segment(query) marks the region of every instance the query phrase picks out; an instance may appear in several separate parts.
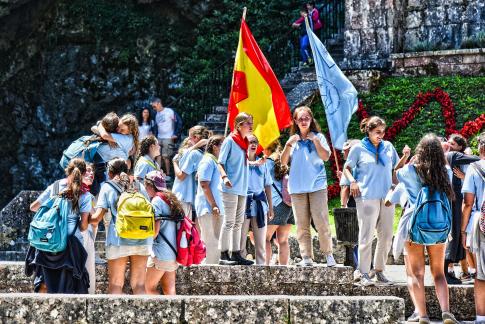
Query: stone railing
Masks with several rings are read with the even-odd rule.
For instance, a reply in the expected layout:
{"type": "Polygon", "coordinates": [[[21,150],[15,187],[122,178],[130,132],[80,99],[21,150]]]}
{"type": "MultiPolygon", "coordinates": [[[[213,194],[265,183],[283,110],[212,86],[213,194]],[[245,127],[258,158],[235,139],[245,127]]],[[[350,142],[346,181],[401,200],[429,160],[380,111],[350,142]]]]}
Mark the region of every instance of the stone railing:
{"type": "Polygon", "coordinates": [[[472,76],[485,75],[485,48],[480,48],[476,49],[467,49],[451,50],[433,51],[406,53],[391,54],[390,57],[392,64],[393,75],[407,75],[411,76],[430,75],[449,75],[472,76]]]}

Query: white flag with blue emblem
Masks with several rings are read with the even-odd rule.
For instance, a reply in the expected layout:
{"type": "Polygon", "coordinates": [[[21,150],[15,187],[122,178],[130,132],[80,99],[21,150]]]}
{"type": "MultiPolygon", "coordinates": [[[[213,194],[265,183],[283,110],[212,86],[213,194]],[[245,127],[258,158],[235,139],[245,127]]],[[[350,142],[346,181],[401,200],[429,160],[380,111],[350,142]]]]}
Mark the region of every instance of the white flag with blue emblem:
{"type": "Polygon", "coordinates": [[[306,29],[313,55],[317,78],[318,85],[322,101],[324,106],[332,144],[334,148],[342,150],[344,142],[347,140],[347,130],[352,114],[356,112],[358,107],[357,91],[350,81],[346,77],[336,64],[323,44],[320,40],[313,32],[306,18],[306,29]]]}

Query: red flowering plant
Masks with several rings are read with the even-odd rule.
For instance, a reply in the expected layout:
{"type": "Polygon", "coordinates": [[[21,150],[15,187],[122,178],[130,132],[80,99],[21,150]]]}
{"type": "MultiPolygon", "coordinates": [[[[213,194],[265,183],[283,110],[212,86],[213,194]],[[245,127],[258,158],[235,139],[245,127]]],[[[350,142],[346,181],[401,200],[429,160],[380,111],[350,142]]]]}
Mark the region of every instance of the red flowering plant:
{"type": "MultiPolygon", "coordinates": [[[[385,139],[391,141],[415,119],[419,112],[423,110],[434,98],[441,106],[441,110],[445,125],[445,134],[448,136],[454,133],[459,133],[467,139],[478,133],[481,129],[485,128],[485,114],[481,115],[474,120],[466,122],[463,126],[462,130],[458,131],[456,127],[456,115],[453,103],[449,95],[445,91],[440,88],[436,88],[432,91],[424,93],[419,93],[411,106],[402,114],[401,118],[393,122],[391,126],[386,129],[385,139]]],[[[334,157],[331,167],[332,172],[335,182],[328,187],[328,197],[331,199],[339,196],[340,188],[337,176],[337,169],[334,157]]],[[[370,116],[362,102],[360,100],[358,104],[357,115],[360,121],[370,116]]],[[[336,151],[339,165],[341,170],[342,163],[340,151],[336,151]]]]}

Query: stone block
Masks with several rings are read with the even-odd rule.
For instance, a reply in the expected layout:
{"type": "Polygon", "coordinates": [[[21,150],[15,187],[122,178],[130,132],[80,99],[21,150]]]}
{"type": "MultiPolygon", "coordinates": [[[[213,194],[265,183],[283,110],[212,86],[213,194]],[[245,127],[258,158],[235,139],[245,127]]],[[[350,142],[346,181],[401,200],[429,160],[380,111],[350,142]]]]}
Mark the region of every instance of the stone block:
{"type": "Polygon", "coordinates": [[[409,10],[413,10],[422,9],[424,6],[423,1],[419,0],[408,0],[407,9],[409,10]]]}
{"type": "Polygon", "coordinates": [[[433,10],[425,10],[424,13],[424,25],[429,27],[430,26],[442,26],[445,22],[445,8],[441,6],[433,8],[433,10]]]}
{"type": "Polygon", "coordinates": [[[392,34],[394,30],[393,28],[378,28],[376,31],[377,53],[374,53],[379,56],[386,57],[392,52],[393,46],[393,39],[392,34]]]}
{"type": "Polygon", "coordinates": [[[385,9],[372,7],[373,8],[369,10],[368,18],[367,16],[368,27],[375,28],[382,28],[386,26],[387,26],[388,22],[386,20],[386,11],[385,9]]]}
{"type": "Polygon", "coordinates": [[[292,323],[397,323],[404,320],[404,302],[401,298],[393,297],[333,297],[318,297],[309,299],[305,297],[290,297],[290,319],[292,323]]]}
{"type": "Polygon", "coordinates": [[[67,298],[63,295],[19,294],[14,293],[10,294],[0,294],[0,317],[3,323],[54,323],[58,324],[65,323],[88,323],[86,297],[76,296],[70,296],[67,298]]]}
{"type": "Polygon", "coordinates": [[[29,225],[33,214],[29,209],[29,205],[37,198],[40,193],[39,191],[22,191],[17,194],[17,196],[13,199],[0,211],[0,247],[6,247],[19,238],[27,237],[29,225]]]}
{"type": "Polygon", "coordinates": [[[288,312],[289,304],[288,299],[274,296],[211,296],[203,296],[199,297],[185,297],[185,311],[184,315],[185,319],[188,323],[284,323],[288,322],[288,312]]]}
{"type": "Polygon", "coordinates": [[[462,5],[458,4],[454,4],[447,7],[446,8],[446,14],[448,18],[448,21],[453,24],[459,24],[463,22],[463,16],[465,12],[465,7],[462,5]]]}
{"type": "MultiPolygon", "coordinates": [[[[462,285],[458,286],[449,286],[450,306],[450,310],[458,319],[472,319],[474,315],[474,305],[473,286],[469,285],[462,285]]],[[[347,295],[385,296],[395,296],[405,299],[406,317],[412,314],[414,307],[405,284],[396,284],[391,286],[387,286],[363,287],[355,285],[352,292],[347,295]]],[[[425,293],[428,313],[431,318],[441,318],[441,313],[440,307],[435,292],[434,287],[426,286],[425,293]]]]}
{"type": "Polygon", "coordinates": [[[376,34],[375,29],[371,28],[372,29],[363,29],[361,32],[361,46],[360,50],[361,56],[365,57],[371,53],[375,53],[377,49],[376,34]]]}
{"type": "Polygon", "coordinates": [[[361,36],[359,31],[346,30],[344,34],[344,53],[346,58],[349,59],[356,57],[360,55],[359,51],[362,45],[361,36]]]}
{"type": "Polygon", "coordinates": [[[417,28],[421,26],[423,22],[423,12],[421,11],[410,11],[407,13],[406,20],[406,29],[408,29],[417,28]]]}
{"type": "Polygon", "coordinates": [[[105,295],[93,295],[86,299],[86,312],[87,322],[92,323],[179,323],[183,312],[183,307],[184,297],[148,296],[105,295]]]}

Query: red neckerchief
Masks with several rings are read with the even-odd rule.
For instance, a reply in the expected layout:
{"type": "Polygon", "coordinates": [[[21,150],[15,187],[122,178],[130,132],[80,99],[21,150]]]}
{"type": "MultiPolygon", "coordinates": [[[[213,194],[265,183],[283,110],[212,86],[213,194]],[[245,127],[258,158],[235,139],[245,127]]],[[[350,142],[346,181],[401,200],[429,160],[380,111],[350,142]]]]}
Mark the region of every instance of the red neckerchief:
{"type": "Polygon", "coordinates": [[[90,186],[89,186],[84,183],[82,183],[81,190],[82,193],[85,193],[90,192],[90,186]]]}
{"type": "Polygon", "coordinates": [[[231,137],[238,146],[245,152],[246,160],[248,159],[248,152],[249,142],[247,138],[243,138],[240,133],[236,130],[235,129],[232,133],[231,131],[231,137]]]}

